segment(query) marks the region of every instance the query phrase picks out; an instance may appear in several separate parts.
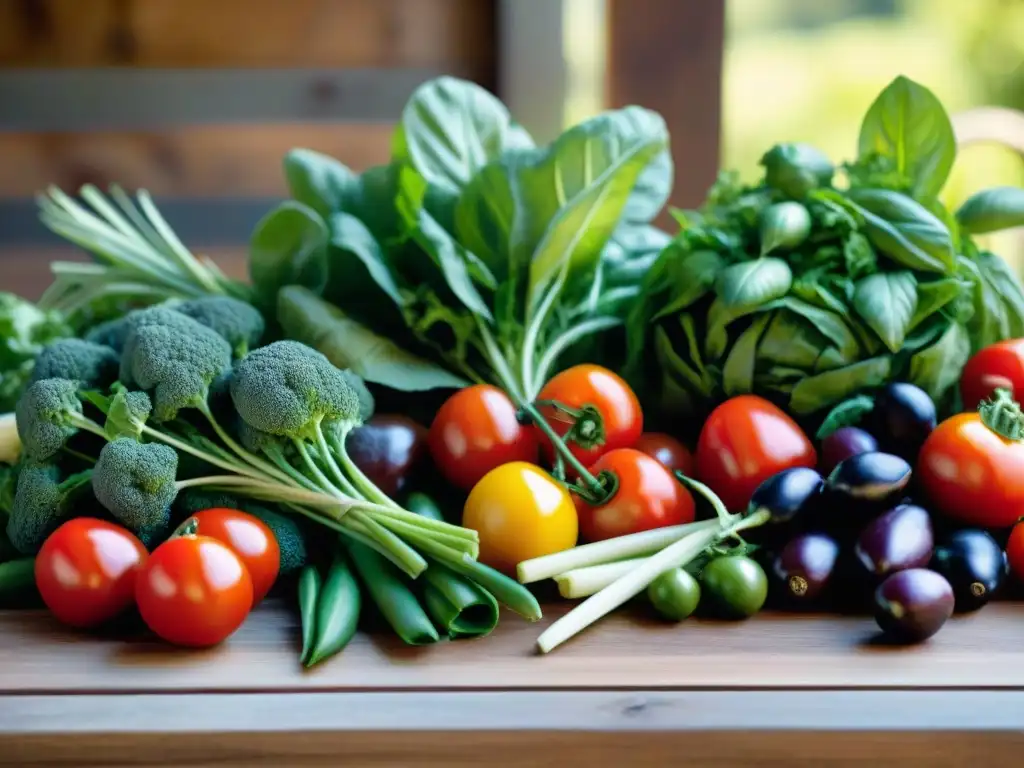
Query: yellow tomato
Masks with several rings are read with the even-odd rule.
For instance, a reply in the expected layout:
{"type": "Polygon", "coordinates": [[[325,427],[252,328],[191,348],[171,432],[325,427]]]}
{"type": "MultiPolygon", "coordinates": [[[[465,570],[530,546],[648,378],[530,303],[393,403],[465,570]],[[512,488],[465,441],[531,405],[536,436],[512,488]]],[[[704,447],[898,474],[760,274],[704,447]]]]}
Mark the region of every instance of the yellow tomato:
{"type": "Polygon", "coordinates": [[[474,486],[465,504],[462,525],[478,532],[480,543],[480,561],[501,571],[512,572],[520,561],[572,548],[576,544],[578,531],[577,513],[569,492],[538,466],[524,462],[511,462],[491,470],[474,486]]]}

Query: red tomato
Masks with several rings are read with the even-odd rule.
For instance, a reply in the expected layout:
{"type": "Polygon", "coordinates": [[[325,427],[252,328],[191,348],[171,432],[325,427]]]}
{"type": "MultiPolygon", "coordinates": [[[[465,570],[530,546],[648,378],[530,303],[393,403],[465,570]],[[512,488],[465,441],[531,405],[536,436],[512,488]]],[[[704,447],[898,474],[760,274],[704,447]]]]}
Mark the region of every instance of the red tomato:
{"type": "Polygon", "coordinates": [[[280,565],[280,549],[274,534],[263,521],[242,511],[226,508],[212,508],[194,514],[187,525],[194,521],[194,527],[189,529],[191,534],[209,536],[229,546],[242,561],[253,581],[254,603],[258,603],[272,587],[277,577],[280,565]]]}
{"type": "Polygon", "coordinates": [[[518,422],[516,407],[503,391],[491,385],[473,385],[455,393],[443,404],[435,417],[428,434],[428,445],[434,461],[447,480],[463,490],[469,490],[489,471],[501,465],[515,461],[535,463],[537,459],[537,443],[532,430],[518,422]]]}
{"type": "Polygon", "coordinates": [[[675,438],[667,434],[658,432],[644,432],[632,447],[654,458],[673,472],[679,471],[688,476],[692,476],[693,472],[694,461],[692,453],[685,445],[675,438]]]}
{"type": "Polygon", "coordinates": [[[936,509],[951,518],[975,526],[994,528],[1008,528],[1024,515],[1024,442],[1008,439],[989,428],[978,412],[957,414],[941,423],[929,435],[919,453],[915,476],[936,509]]]}
{"type": "Polygon", "coordinates": [[[66,624],[78,627],[93,627],[116,616],[132,604],[137,576],[148,555],[144,546],[131,532],[115,524],[96,519],[83,517],[72,519],[64,523],[46,539],[35,559],[34,569],[36,585],[44,602],[56,618],[66,624]]]}
{"type": "Polygon", "coordinates": [[[695,516],[695,503],[688,490],[682,486],[665,466],[650,456],[633,448],[621,448],[609,452],[597,460],[589,469],[594,475],[608,471],[616,476],[617,486],[609,499],[598,505],[591,504],[578,495],[573,495],[579,520],[579,530],[583,539],[592,542],[661,527],[692,522],[695,516]]]}
{"type": "Polygon", "coordinates": [[[136,599],[141,616],[149,628],[161,638],[177,645],[199,647],[215,645],[229,636],[242,624],[253,604],[253,584],[243,562],[227,545],[210,537],[186,535],[173,537],[158,547],[150,556],[136,582],[136,599]]]}
{"type": "Polygon", "coordinates": [[[1009,567],[1011,572],[1018,581],[1024,582],[1024,523],[1017,523],[1012,530],[1008,539],[1005,551],[1009,567]]]}
{"type": "MultiPolygon", "coordinates": [[[[632,447],[643,431],[643,417],[639,402],[634,392],[623,379],[608,369],[593,364],[581,364],[561,372],[548,381],[538,396],[538,400],[554,401],[573,409],[581,409],[588,405],[599,413],[602,421],[603,441],[588,449],[570,441],[569,449],[587,467],[603,455],[614,449],[632,447]]],[[[539,410],[559,435],[564,435],[574,423],[573,417],[550,406],[544,406],[539,410]]],[[[536,428],[546,460],[550,463],[554,458],[554,448],[540,430],[536,428]]]]}
{"type": "Polygon", "coordinates": [[[811,442],[795,422],[775,405],[755,395],[741,395],[727,400],[712,411],[701,431],[696,452],[696,476],[716,493],[730,511],[740,511],[745,508],[758,484],[782,470],[794,467],[814,468],[817,462],[816,452],[811,442]]]}
{"type": "Polygon", "coordinates": [[[961,374],[960,385],[964,410],[976,410],[981,401],[990,398],[996,389],[1007,389],[1015,397],[1024,397],[1024,339],[1011,339],[995,343],[980,350],[969,359],[961,374]]]}

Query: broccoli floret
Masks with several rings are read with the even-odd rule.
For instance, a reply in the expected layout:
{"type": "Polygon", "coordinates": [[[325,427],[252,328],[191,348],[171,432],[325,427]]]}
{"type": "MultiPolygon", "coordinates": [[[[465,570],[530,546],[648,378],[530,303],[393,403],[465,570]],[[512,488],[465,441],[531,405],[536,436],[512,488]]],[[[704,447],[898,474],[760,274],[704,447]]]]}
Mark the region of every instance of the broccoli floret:
{"type": "Polygon", "coordinates": [[[107,321],[96,326],[85,334],[85,340],[110,347],[119,353],[123,352],[128,339],[132,332],[137,329],[149,325],[164,325],[173,324],[179,320],[182,315],[167,306],[155,306],[133,311],[121,318],[107,321]]]}
{"type": "Polygon", "coordinates": [[[152,324],[134,329],[126,342],[122,364],[122,381],[127,366],[128,379],[143,389],[153,391],[154,419],[159,422],[173,421],[180,409],[191,407],[206,410],[210,384],[231,365],[231,349],[228,343],[214,331],[183,315],[178,315],[179,320],[170,325],[152,324]]]}
{"type": "Polygon", "coordinates": [[[31,382],[56,378],[78,381],[80,387],[105,389],[118,378],[120,357],[112,348],[83,340],[71,338],[58,341],[49,345],[41,352],[36,361],[31,382]]]}
{"type": "Polygon", "coordinates": [[[31,460],[41,462],[52,458],[78,431],[85,419],[82,413],[82,407],[77,395],[77,382],[65,379],[43,379],[32,384],[24,393],[17,403],[15,415],[18,430],[23,446],[24,455],[31,460]]]}
{"type": "Polygon", "coordinates": [[[141,436],[142,430],[152,412],[152,401],[145,392],[137,391],[120,390],[111,401],[104,429],[108,438],[125,437],[137,439],[141,436]]]}
{"type": "Polygon", "coordinates": [[[219,334],[231,345],[236,356],[241,357],[258,344],[265,330],[264,318],[257,309],[245,302],[225,296],[211,296],[181,302],[174,305],[175,310],[195,320],[219,334]]]}
{"type": "Polygon", "coordinates": [[[278,341],[250,353],[235,366],[231,384],[232,399],[239,414],[246,423],[260,431],[291,438],[314,440],[323,421],[343,421],[358,422],[360,411],[359,397],[346,376],[320,353],[302,344],[292,341],[278,341]]]}
{"type": "Polygon", "coordinates": [[[170,519],[170,507],[177,493],[176,478],[178,459],[176,452],[168,446],[160,444],[144,444],[128,438],[119,438],[103,446],[92,474],[92,487],[97,500],[117,519],[132,531],[158,530],[167,526],[170,519]]]}
{"type": "Polygon", "coordinates": [[[125,339],[130,331],[124,317],[105,321],[93,327],[84,334],[84,340],[114,349],[117,353],[123,349],[125,339]]]}
{"type": "Polygon", "coordinates": [[[183,517],[187,517],[204,510],[215,508],[228,508],[246,511],[248,502],[236,496],[226,493],[206,490],[202,488],[187,488],[179,494],[174,504],[176,512],[183,517]]]}
{"type": "Polygon", "coordinates": [[[37,552],[47,537],[63,522],[70,517],[81,489],[88,487],[90,472],[79,473],[62,480],[60,470],[54,465],[26,465],[20,469],[14,501],[7,523],[6,533],[9,540],[18,551],[27,555],[37,552]]]}

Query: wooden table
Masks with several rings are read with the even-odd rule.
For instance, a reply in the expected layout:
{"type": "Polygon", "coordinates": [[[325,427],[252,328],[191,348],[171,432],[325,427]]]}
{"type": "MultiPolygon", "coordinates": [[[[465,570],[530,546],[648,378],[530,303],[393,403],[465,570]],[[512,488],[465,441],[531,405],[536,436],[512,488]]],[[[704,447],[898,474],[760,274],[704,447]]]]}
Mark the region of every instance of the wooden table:
{"type": "MultiPolygon", "coordinates": [[[[342,655],[305,674],[296,665],[296,617],[280,606],[261,607],[223,647],[203,652],[177,651],[150,639],[100,639],[61,629],[44,612],[0,612],[0,764],[9,765],[435,766],[701,765],[834,766],[863,764],[948,766],[1020,764],[1024,736],[1024,606],[1001,604],[953,621],[928,644],[908,649],[876,645],[871,619],[765,615],[741,624],[693,620],[677,626],[659,625],[627,613],[610,618],[547,657],[536,656],[532,646],[540,628],[508,615],[491,638],[420,648],[401,647],[388,636],[358,636],[342,655]]],[[[542,624],[565,610],[554,606],[542,624]]]]}

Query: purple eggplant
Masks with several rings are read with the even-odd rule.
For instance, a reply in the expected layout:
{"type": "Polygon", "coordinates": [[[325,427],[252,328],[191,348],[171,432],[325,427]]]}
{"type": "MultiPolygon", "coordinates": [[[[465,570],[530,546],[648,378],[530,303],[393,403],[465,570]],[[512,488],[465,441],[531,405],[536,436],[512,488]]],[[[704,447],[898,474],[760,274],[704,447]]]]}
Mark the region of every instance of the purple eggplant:
{"type": "Polygon", "coordinates": [[[806,604],[813,603],[823,595],[832,580],[840,550],[838,544],[829,536],[818,533],[810,533],[797,536],[786,544],[773,561],[771,571],[774,580],[791,604],[806,604]]]}
{"type": "Polygon", "coordinates": [[[878,450],[878,443],[872,435],[866,431],[857,427],[841,427],[822,441],[819,462],[821,472],[826,476],[842,461],[853,456],[878,450]]]}
{"type": "Polygon", "coordinates": [[[769,511],[772,523],[786,523],[812,509],[818,501],[824,482],[821,476],[812,469],[804,467],[796,467],[783,470],[763,481],[753,493],[749,505],[749,513],[761,510],[769,511]]]}
{"type": "Polygon", "coordinates": [[[937,413],[935,404],[928,394],[920,388],[910,383],[898,382],[887,385],[878,396],[870,416],[872,433],[877,437],[882,450],[899,456],[914,464],[918,453],[925,440],[937,424],[937,413]]]}
{"type": "Polygon", "coordinates": [[[863,509],[871,508],[884,510],[901,500],[906,493],[912,474],[912,468],[906,460],[891,454],[876,451],[858,454],[841,461],[830,474],[825,486],[833,498],[858,505],[863,509]]]}
{"type": "Polygon", "coordinates": [[[919,506],[909,504],[899,506],[879,516],[864,528],[857,540],[854,551],[858,561],[871,574],[877,577],[884,577],[894,572],[927,565],[933,554],[934,538],[931,520],[927,511],[919,506]]]}
{"type": "Polygon", "coordinates": [[[976,610],[988,603],[1001,587],[1007,577],[1007,566],[1005,554],[993,537],[985,531],[965,529],[956,532],[945,538],[935,550],[930,567],[945,577],[954,589],[956,612],[964,612],[976,610]]]}
{"type": "Polygon", "coordinates": [[[955,601],[953,588],[943,576],[933,571],[921,568],[915,568],[891,574],[877,589],[875,595],[875,618],[879,626],[888,638],[896,642],[907,643],[921,642],[934,635],[953,614],[955,601]]]}

